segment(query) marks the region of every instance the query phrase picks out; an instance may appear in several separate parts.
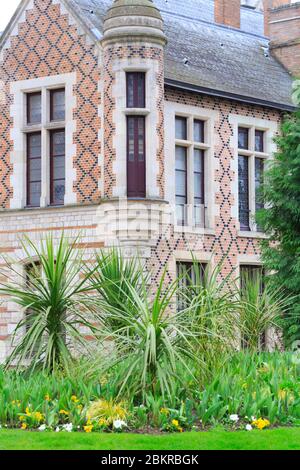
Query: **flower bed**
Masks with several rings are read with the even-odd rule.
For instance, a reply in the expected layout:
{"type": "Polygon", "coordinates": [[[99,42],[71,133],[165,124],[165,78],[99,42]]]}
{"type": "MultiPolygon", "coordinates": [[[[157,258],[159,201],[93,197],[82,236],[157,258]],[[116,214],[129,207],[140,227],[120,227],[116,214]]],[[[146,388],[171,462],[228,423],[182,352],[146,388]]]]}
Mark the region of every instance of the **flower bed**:
{"type": "Polygon", "coordinates": [[[101,369],[88,377],[84,367],[72,372],[47,374],[40,372],[28,375],[14,371],[0,371],[0,423],[2,427],[13,428],[43,432],[50,430],[58,432],[130,432],[137,431],[174,432],[179,433],[189,430],[201,430],[221,424],[229,429],[236,430],[244,429],[248,431],[254,429],[263,430],[273,426],[297,424],[300,422],[300,366],[292,355],[279,353],[258,355],[241,353],[233,357],[226,366],[217,372],[214,379],[201,388],[195,382],[179,383],[173,397],[164,400],[161,394],[129,397],[124,390],[124,398],[117,397],[114,391],[113,370],[111,376],[101,377],[101,369]]]}

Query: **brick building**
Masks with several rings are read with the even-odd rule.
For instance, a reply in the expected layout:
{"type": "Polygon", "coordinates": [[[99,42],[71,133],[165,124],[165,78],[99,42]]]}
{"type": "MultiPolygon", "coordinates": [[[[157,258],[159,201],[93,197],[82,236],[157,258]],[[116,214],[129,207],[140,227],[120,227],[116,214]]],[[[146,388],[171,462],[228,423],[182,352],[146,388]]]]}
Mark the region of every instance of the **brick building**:
{"type": "MultiPolygon", "coordinates": [[[[265,164],[275,150],[273,140],[284,113],[293,109],[291,73],[300,74],[299,3],[288,1],[264,1],[264,12],[254,8],[262,2],[232,0],[22,0],[0,40],[0,253],[8,256],[20,272],[26,271],[26,255],[22,250],[19,239],[25,234],[37,242],[50,231],[57,240],[63,231],[71,239],[81,233],[80,247],[87,249],[87,256],[97,248],[119,244],[127,257],[137,253],[145,261],[155,283],[167,265],[169,280],[176,276],[177,270],[188,265],[194,255],[199,262],[211,267],[224,258],[222,275],[260,267],[259,241],[263,236],[255,222],[255,211],[261,206],[257,196],[265,164]]],[[[0,306],[0,362],[9,353],[11,334],[22,315],[7,298],[0,306]]]]}

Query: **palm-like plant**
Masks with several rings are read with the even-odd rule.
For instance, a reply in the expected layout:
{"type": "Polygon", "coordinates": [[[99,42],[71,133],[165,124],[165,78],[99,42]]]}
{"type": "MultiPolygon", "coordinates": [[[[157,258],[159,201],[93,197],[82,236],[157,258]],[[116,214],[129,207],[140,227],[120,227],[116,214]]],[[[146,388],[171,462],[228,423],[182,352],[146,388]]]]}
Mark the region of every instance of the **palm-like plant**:
{"type": "Polygon", "coordinates": [[[137,311],[136,296],[146,295],[149,275],[144,272],[140,261],[136,256],[129,259],[125,259],[122,253],[116,247],[108,251],[102,251],[95,253],[95,260],[92,268],[86,267],[86,273],[89,278],[90,284],[96,294],[95,300],[99,299],[102,305],[110,306],[110,308],[120,309],[124,312],[122,316],[115,316],[111,315],[105,317],[106,325],[115,330],[119,330],[123,326],[127,327],[121,331],[130,335],[129,323],[123,320],[127,311],[130,312],[131,318],[134,314],[138,315],[137,311]]]}
{"type": "Polygon", "coordinates": [[[95,328],[87,318],[92,312],[90,298],[87,294],[91,289],[87,282],[91,273],[82,275],[82,262],[83,252],[79,253],[75,246],[75,242],[70,244],[63,234],[56,248],[53,240],[50,236],[38,246],[26,237],[22,243],[23,249],[27,256],[30,269],[25,276],[15,271],[11,263],[7,262],[7,268],[11,273],[8,282],[0,283],[0,294],[7,296],[14,302],[22,308],[25,314],[23,319],[18,324],[13,336],[13,351],[7,361],[7,365],[16,364],[21,366],[31,361],[32,369],[39,365],[48,370],[52,370],[71,357],[73,345],[83,345],[86,352],[87,344],[80,330],[80,325],[94,332],[95,328]]]}
{"type": "Polygon", "coordinates": [[[282,291],[277,289],[273,289],[267,284],[263,289],[260,277],[255,278],[245,275],[243,279],[243,287],[240,292],[240,303],[238,324],[241,334],[242,342],[242,346],[252,352],[257,352],[260,348],[262,336],[272,328],[276,330],[281,329],[290,308],[292,299],[283,295],[282,291]]]}
{"type": "Polygon", "coordinates": [[[102,341],[112,340],[114,345],[113,352],[107,359],[107,369],[115,368],[116,372],[115,378],[120,395],[126,391],[130,396],[141,394],[145,396],[148,393],[159,393],[170,398],[176,382],[180,379],[177,374],[179,367],[183,368],[188,374],[193,375],[189,364],[190,360],[196,361],[197,359],[193,352],[192,341],[195,335],[190,327],[193,312],[189,307],[182,311],[178,312],[171,308],[177,288],[176,282],[166,286],[164,273],[153,296],[148,295],[147,285],[141,277],[139,289],[130,285],[128,281],[124,280],[126,288],[122,294],[129,299],[121,305],[112,304],[102,299],[98,302],[102,312],[102,341]],[[115,326],[120,321],[119,329],[115,326]],[[123,367],[115,367],[120,364],[123,367]]]}
{"type": "Polygon", "coordinates": [[[232,273],[222,279],[220,276],[222,265],[218,265],[211,271],[207,268],[203,274],[201,265],[194,260],[192,270],[193,275],[187,273],[183,283],[181,278],[178,281],[179,285],[178,294],[184,304],[189,305],[194,312],[193,319],[193,323],[189,326],[196,334],[195,336],[196,340],[194,347],[198,357],[201,358],[206,367],[199,369],[197,375],[201,383],[210,378],[221,368],[228,359],[229,355],[233,354],[238,347],[238,343],[237,339],[239,335],[237,321],[239,306],[236,283],[232,273]]]}

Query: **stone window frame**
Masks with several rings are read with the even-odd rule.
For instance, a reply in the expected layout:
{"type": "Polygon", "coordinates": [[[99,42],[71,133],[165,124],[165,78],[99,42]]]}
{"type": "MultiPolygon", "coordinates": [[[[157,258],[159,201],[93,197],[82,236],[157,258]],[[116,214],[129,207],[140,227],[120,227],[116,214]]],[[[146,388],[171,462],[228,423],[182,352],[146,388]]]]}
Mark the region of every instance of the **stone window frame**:
{"type": "MultiPolygon", "coordinates": [[[[165,160],[166,172],[170,177],[166,180],[166,198],[174,209],[173,212],[174,230],[177,232],[188,232],[206,234],[215,234],[215,219],[219,212],[215,197],[219,189],[219,184],[216,180],[215,176],[218,165],[218,159],[214,157],[215,135],[215,126],[218,116],[218,112],[210,109],[178,103],[165,101],[165,150],[166,156],[165,160]],[[177,143],[188,146],[188,159],[192,160],[192,152],[194,147],[205,150],[204,161],[204,189],[205,211],[205,220],[204,227],[193,225],[193,210],[194,203],[190,204],[191,208],[188,208],[188,217],[187,224],[183,226],[178,226],[176,218],[175,181],[175,148],[177,143]],[[175,135],[175,120],[177,116],[188,118],[188,126],[190,134],[187,141],[176,140],[175,135]],[[204,121],[204,127],[205,143],[194,143],[192,136],[194,120],[204,121]]],[[[188,194],[188,200],[193,202],[193,183],[187,188],[188,194]]],[[[193,165],[189,165],[188,176],[192,174],[193,169],[193,165]]]]}
{"type": "Polygon", "coordinates": [[[74,87],[76,84],[76,73],[71,73],[14,82],[11,85],[11,93],[13,96],[13,103],[11,106],[11,115],[13,119],[13,127],[11,131],[11,138],[13,142],[13,150],[11,153],[11,161],[13,166],[13,170],[11,178],[11,183],[13,190],[13,197],[10,204],[11,209],[27,209],[26,164],[27,159],[26,150],[26,144],[27,134],[37,131],[42,133],[42,184],[40,206],[30,209],[42,209],[50,206],[50,131],[65,128],[66,152],[65,158],[66,166],[66,188],[65,192],[64,205],[75,204],[77,200],[73,185],[76,179],[76,171],[73,164],[76,154],[76,146],[73,142],[73,135],[76,130],[76,122],[74,118],[73,112],[76,107],[76,98],[74,95],[74,87]],[[28,125],[27,122],[26,94],[36,92],[41,92],[42,96],[42,120],[41,124],[35,125],[28,125]],[[65,88],[65,121],[50,122],[50,91],[54,89],[60,89],[65,88]]]}
{"type": "Polygon", "coordinates": [[[266,234],[259,230],[255,221],[256,204],[255,189],[255,158],[261,158],[266,162],[265,169],[267,166],[267,162],[271,161],[276,150],[276,145],[273,140],[274,137],[278,131],[278,123],[275,121],[238,115],[230,115],[229,121],[233,128],[233,133],[231,145],[234,152],[234,158],[232,166],[235,176],[233,187],[233,191],[235,202],[232,208],[232,215],[237,221],[238,236],[242,237],[257,238],[265,238],[266,234]],[[249,189],[250,231],[244,231],[240,229],[239,214],[239,191],[238,186],[239,182],[238,165],[238,159],[239,155],[249,157],[249,189]],[[238,148],[238,131],[239,127],[249,128],[249,149],[247,150],[238,148]],[[259,130],[264,131],[264,152],[259,152],[255,151],[255,130],[259,130]]]}
{"type": "MultiPolygon", "coordinates": [[[[127,116],[135,116],[137,115],[145,117],[146,133],[145,132],[146,146],[146,199],[160,199],[159,188],[157,182],[157,177],[159,173],[159,167],[157,158],[157,154],[159,147],[159,137],[157,131],[157,123],[159,120],[159,111],[157,107],[158,94],[159,92],[157,85],[157,75],[159,72],[159,66],[158,62],[151,59],[131,58],[118,60],[114,66],[115,80],[112,93],[115,100],[115,108],[113,112],[115,127],[114,145],[116,150],[116,157],[113,163],[113,171],[116,177],[116,183],[113,189],[113,198],[127,198],[127,154],[126,150],[127,146],[126,131],[127,127],[126,122],[127,116]],[[145,108],[128,108],[126,96],[127,84],[126,76],[128,72],[141,72],[145,73],[145,87],[146,99],[145,108]]],[[[104,179],[101,188],[104,192],[104,179]]]]}

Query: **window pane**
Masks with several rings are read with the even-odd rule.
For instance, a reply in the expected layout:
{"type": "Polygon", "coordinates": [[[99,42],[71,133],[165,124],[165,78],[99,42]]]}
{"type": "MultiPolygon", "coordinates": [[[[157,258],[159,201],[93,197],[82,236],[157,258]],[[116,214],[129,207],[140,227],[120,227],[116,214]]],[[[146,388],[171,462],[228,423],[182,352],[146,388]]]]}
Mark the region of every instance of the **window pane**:
{"type": "Polygon", "coordinates": [[[51,90],[50,95],[50,117],[51,121],[57,121],[64,120],[65,118],[65,92],[64,88],[59,90],[51,90]]]}
{"type": "Polygon", "coordinates": [[[33,93],[31,94],[27,94],[27,123],[30,124],[40,124],[41,122],[41,93],[33,93]]]}
{"type": "Polygon", "coordinates": [[[65,153],[65,131],[56,131],[52,133],[52,143],[53,149],[52,149],[54,157],[55,156],[64,155],[65,153]]]}
{"type": "Polygon", "coordinates": [[[63,180],[55,180],[53,186],[53,204],[63,205],[64,201],[65,191],[65,181],[63,180]]]}
{"type": "Polygon", "coordinates": [[[41,187],[41,133],[35,133],[33,134],[28,134],[27,137],[27,205],[29,206],[40,207],[41,187]]]}
{"type": "Polygon", "coordinates": [[[184,225],[186,220],[186,215],[187,193],[187,148],[183,147],[176,146],[175,176],[176,194],[176,203],[177,225],[184,225]]]}
{"type": "MultiPolygon", "coordinates": [[[[255,204],[256,212],[264,208],[264,205],[263,196],[261,193],[261,189],[264,179],[264,160],[260,158],[255,158],[255,204]]],[[[261,229],[257,224],[257,230],[261,232],[261,229]]]]}
{"type": "Polygon", "coordinates": [[[258,152],[264,152],[264,131],[256,130],[255,133],[255,151],[258,152]]]}
{"type": "Polygon", "coordinates": [[[194,141],[197,142],[204,143],[204,121],[198,120],[194,120],[194,141]]]}
{"type": "Polygon", "coordinates": [[[145,157],[145,120],[142,116],[142,118],[138,118],[138,160],[141,162],[143,162],[145,157]]]}
{"type": "Polygon", "coordinates": [[[249,129],[247,128],[239,127],[238,132],[238,148],[243,149],[249,149],[249,129]]]}
{"type": "Polygon", "coordinates": [[[186,297],[184,297],[185,289],[189,288],[193,290],[195,288],[199,285],[204,285],[204,277],[207,265],[202,263],[182,262],[177,262],[176,265],[177,274],[177,278],[179,282],[179,293],[177,297],[177,308],[179,311],[187,307],[188,303],[186,297]]]}
{"type": "Polygon", "coordinates": [[[248,161],[248,157],[243,156],[239,156],[239,170],[238,168],[239,174],[239,218],[241,230],[250,230],[249,221],[249,174],[248,161]]]}
{"type": "Polygon", "coordinates": [[[185,140],[187,140],[187,119],[183,117],[176,117],[175,128],[175,135],[176,139],[185,140]]]}
{"type": "Polygon", "coordinates": [[[194,221],[195,225],[200,226],[204,226],[204,150],[195,149],[194,152],[194,221]]]}
{"type": "Polygon", "coordinates": [[[51,146],[50,153],[51,164],[50,179],[50,203],[53,205],[61,205],[64,203],[65,189],[65,130],[59,130],[57,131],[52,131],[50,141],[51,146]]]}
{"type": "Polygon", "coordinates": [[[145,108],[145,72],[131,72],[127,74],[127,108],[145,108]]]}

